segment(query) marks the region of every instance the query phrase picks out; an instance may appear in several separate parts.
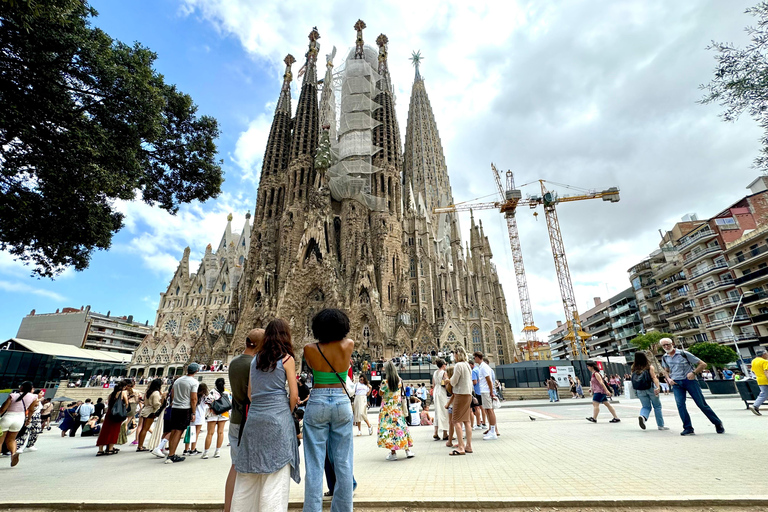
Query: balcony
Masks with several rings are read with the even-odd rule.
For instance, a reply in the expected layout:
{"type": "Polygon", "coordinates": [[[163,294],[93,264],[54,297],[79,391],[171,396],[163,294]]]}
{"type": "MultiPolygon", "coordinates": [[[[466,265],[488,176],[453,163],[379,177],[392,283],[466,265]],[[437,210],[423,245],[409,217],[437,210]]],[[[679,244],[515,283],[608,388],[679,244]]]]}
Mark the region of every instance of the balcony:
{"type": "Polygon", "coordinates": [[[761,324],[764,323],[768,322],[768,313],[760,313],[762,314],[755,315],[751,317],[751,318],[753,325],[761,324]]]}
{"type": "Polygon", "coordinates": [[[698,333],[701,331],[701,326],[697,324],[690,324],[690,323],[680,327],[679,329],[673,330],[674,334],[681,335],[685,335],[689,334],[698,333]]]}
{"type": "Polygon", "coordinates": [[[699,287],[694,291],[697,296],[718,288],[726,286],[734,286],[735,282],[733,279],[721,279],[721,280],[708,283],[703,285],[699,287]]]}
{"type": "Polygon", "coordinates": [[[697,268],[691,272],[691,280],[705,275],[714,270],[722,268],[728,268],[727,262],[718,262],[718,263],[702,268],[697,268]]]}
{"type": "Polygon", "coordinates": [[[685,275],[674,274],[675,275],[662,281],[660,285],[658,286],[657,291],[661,293],[666,290],[680,282],[688,280],[685,275]]]}
{"type": "Polygon", "coordinates": [[[596,345],[604,343],[612,343],[614,340],[614,336],[611,334],[607,335],[604,335],[596,338],[590,339],[586,342],[589,347],[593,347],[596,345]]]}
{"type": "Polygon", "coordinates": [[[734,282],[735,285],[740,286],[746,284],[750,282],[755,281],[768,275],[768,267],[764,267],[753,272],[751,272],[735,279],[734,282]]]}
{"type": "Polygon", "coordinates": [[[715,341],[719,343],[730,344],[736,342],[757,341],[759,336],[755,333],[742,333],[735,336],[726,336],[715,338],[714,342],[715,341]]]}
{"type": "Polygon", "coordinates": [[[691,292],[692,291],[688,290],[683,292],[678,291],[672,292],[665,297],[662,302],[662,306],[663,305],[669,304],[679,300],[685,300],[691,297],[691,292]]]}
{"type": "Polygon", "coordinates": [[[680,317],[689,315],[693,313],[693,307],[688,305],[669,310],[669,313],[664,314],[660,315],[660,319],[668,321],[680,317]]]}
{"type": "Polygon", "coordinates": [[[760,291],[758,292],[749,294],[744,296],[743,300],[743,304],[749,304],[763,300],[768,300],[768,292],[764,291],[760,291]]]}
{"type": "Polygon", "coordinates": [[[722,248],[718,246],[710,247],[703,250],[690,254],[683,260],[683,264],[687,265],[705,256],[717,253],[722,252],[722,248]]]}
{"type": "MultiPolygon", "coordinates": [[[[714,301],[716,300],[702,301],[700,309],[702,313],[716,309],[728,306],[732,304],[736,304],[740,301],[738,297],[734,298],[730,297],[723,300],[714,301]]],[[[744,301],[746,304],[746,296],[744,301]]]]}
{"type": "Polygon", "coordinates": [[[744,266],[743,264],[749,263],[759,256],[763,254],[768,253],[768,245],[763,245],[748,251],[743,254],[736,257],[731,261],[731,266],[735,268],[737,267],[744,266]]]}
{"type": "Polygon", "coordinates": [[[652,320],[644,323],[647,329],[664,329],[668,328],[669,322],[665,321],[667,320],[657,319],[659,320],[652,320]]]}
{"type": "Polygon", "coordinates": [[[628,303],[614,310],[611,310],[609,314],[610,317],[615,317],[620,315],[630,310],[635,311],[638,309],[636,303],[628,303]]]}
{"type": "Polygon", "coordinates": [[[640,319],[639,314],[635,313],[635,314],[628,316],[624,317],[617,321],[612,323],[611,326],[614,330],[622,326],[633,323],[640,323],[640,319]]]}
{"type": "Polygon", "coordinates": [[[718,327],[726,326],[730,325],[732,320],[734,324],[744,323],[750,321],[749,315],[744,314],[742,315],[738,315],[734,318],[730,317],[723,318],[710,321],[705,324],[706,328],[710,329],[718,327]]]}
{"type": "Polygon", "coordinates": [[[627,272],[632,275],[644,272],[645,271],[650,271],[652,268],[650,260],[646,260],[632,267],[627,272]]]}
{"type": "Polygon", "coordinates": [[[696,242],[700,242],[702,241],[711,239],[716,237],[717,233],[710,229],[704,229],[690,236],[680,240],[678,247],[678,250],[681,250],[686,247],[696,242]]]}

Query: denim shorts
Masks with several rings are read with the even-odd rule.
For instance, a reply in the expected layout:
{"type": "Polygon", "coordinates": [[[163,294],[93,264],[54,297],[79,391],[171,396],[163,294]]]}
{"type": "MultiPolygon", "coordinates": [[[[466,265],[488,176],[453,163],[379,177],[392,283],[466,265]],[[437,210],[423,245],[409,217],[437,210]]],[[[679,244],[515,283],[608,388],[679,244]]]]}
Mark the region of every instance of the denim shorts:
{"type": "Polygon", "coordinates": [[[595,402],[602,403],[608,401],[609,396],[603,393],[595,392],[593,395],[592,401],[595,402]]]}

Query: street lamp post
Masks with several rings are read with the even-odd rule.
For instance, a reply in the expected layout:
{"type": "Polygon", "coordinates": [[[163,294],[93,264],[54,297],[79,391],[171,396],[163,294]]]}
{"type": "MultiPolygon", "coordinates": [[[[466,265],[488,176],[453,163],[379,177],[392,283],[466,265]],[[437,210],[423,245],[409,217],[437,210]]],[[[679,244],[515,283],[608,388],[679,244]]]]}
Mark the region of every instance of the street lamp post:
{"type": "Polygon", "coordinates": [[[733,330],[733,325],[738,314],[739,308],[740,307],[744,297],[753,294],[753,292],[749,291],[748,292],[740,294],[740,297],[734,312],[734,314],[729,325],[729,329],[732,336],[737,353],[738,357],[739,365],[742,371],[745,378],[749,377],[749,374],[738,345],[737,338],[733,330]]]}

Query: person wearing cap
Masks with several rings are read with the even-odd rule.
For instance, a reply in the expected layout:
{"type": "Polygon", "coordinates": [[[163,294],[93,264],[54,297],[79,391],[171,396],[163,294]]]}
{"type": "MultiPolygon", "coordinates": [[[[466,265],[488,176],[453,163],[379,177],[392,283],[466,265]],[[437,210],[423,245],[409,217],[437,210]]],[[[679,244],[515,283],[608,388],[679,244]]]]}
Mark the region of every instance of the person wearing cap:
{"type": "Polygon", "coordinates": [[[187,366],[187,375],[176,380],[173,387],[173,398],[171,406],[170,428],[171,432],[169,444],[169,453],[165,463],[167,464],[185,461],[185,457],[177,456],[175,453],[183,432],[195,419],[195,410],[197,406],[197,393],[199,385],[199,381],[193,376],[200,370],[200,366],[196,363],[192,362],[187,366]]]}
{"type": "Polygon", "coordinates": [[[760,393],[753,405],[749,407],[752,412],[758,416],[762,415],[759,409],[760,407],[768,397],[768,362],[767,355],[768,351],[763,347],[758,347],[756,350],[756,357],[751,361],[752,371],[756,376],[757,383],[760,389],[760,393]]]}

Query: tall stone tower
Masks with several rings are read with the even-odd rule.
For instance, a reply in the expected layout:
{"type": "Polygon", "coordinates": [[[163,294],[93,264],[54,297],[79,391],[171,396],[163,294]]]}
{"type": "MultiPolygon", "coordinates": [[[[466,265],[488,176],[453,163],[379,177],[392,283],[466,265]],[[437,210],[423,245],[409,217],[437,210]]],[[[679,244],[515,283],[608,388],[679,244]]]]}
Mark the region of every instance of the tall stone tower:
{"type": "Polygon", "coordinates": [[[310,33],[296,115],[291,119],[290,85],[295,58],[287,55],[285,73],[265,153],[248,256],[237,296],[239,312],[232,353],[243,347],[245,332],[278,316],[289,321],[299,357],[305,344],[312,341],[310,322],[315,313],[325,307],[340,307],[348,313],[358,356],[376,358],[415,352],[434,352],[462,345],[471,350],[483,350],[497,363],[511,362],[516,358],[503,295],[482,228],[473,224],[472,249],[463,251],[456,217],[432,215],[432,208],[452,203],[449,179],[435,120],[418,67],[410,106],[404,156],[395,111],[395,99],[388,67],[387,38],[383,33],[376,38],[377,49],[365,44],[365,23],[360,19],[355,25],[355,45],[345,57],[340,90],[334,90],[333,53],[326,56],[326,69],[321,92],[316,73],[320,34],[315,27],[310,33]]]}

